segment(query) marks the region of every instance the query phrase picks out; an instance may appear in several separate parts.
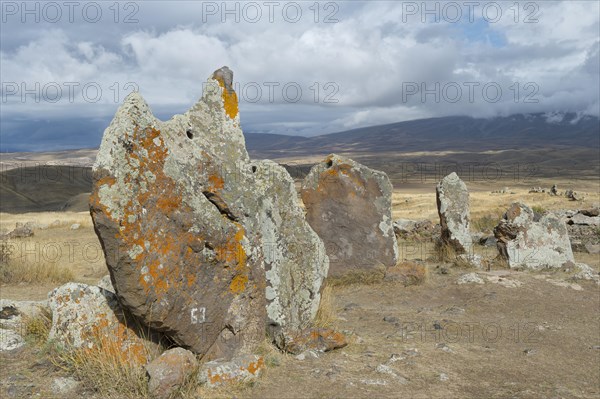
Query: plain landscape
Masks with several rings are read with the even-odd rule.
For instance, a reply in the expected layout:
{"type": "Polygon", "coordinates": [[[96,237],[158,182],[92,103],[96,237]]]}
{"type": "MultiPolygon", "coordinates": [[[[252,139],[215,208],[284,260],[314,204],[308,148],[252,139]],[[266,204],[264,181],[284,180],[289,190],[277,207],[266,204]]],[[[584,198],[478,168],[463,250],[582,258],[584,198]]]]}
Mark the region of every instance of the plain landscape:
{"type": "MultiPolygon", "coordinates": [[[[476,244],[473,251],[491,265],[487,270],[476,270],[482,281],[476,284],[457,284],[460,277],[474,270],[466,266],[460,267],[443,258],[430,238],[398,237],[401,265],[415,263],[424,267],[424,275],[392,282],[374,274],[371,278],[329,282],[326,300],[329,314],[325,324],[347,335],[349,346],[330,352],[296,356],[283,354],[271,349],[266,352],[267,372],[253,384],[214,390],[182,393],[186,397],[285,397],[506,397],[523,398],[546,397],[597,397],[600,359],[599,287],[595,281],[571,281],[567,270],[517,271],[496,265],[496,247],[476,244]]],[[[343,154],[388,174],[394,186],[392,201],[392,219],[426,220],[438,224],[435,187],[441,178],[456,170],[466,183],[470,193],[471,233],[488,237],[511,203],[521,200],[541,213],[598,207],[599,195],[597,146],[566,146],[554,149],[542,148],[542,140],[527,147],[540,149],[507,148],[495,151],[490,149],[465,152],[449,145],[434,147],[429,140],[416,147],[396,152],[390,143],[391,132],[378,138],[375,133],[368,136],[374,147],[368,148],[347,134],[348,142],[331,135],[306,140],[320,145],[294,145],[282,135],[280,144],[266,137],[272,146],[261,149],[262,136],[247,135],[248,150],[255,157],[270,156],[287,168],[298,186],[312,165],[331,152],[343,154]],[[570,189],[583,194],[581,202],[547,193],[554,184],[563,192],[570,189]],[[530,192],[533,187],[544,187],[546,192],[530,192]]],[[[33,225],[34,236],[8,239],[14,250],[8,265],[3,265],[0,297],[5,300],[30,301],[45,300],[50,290],[69,280],[94,285],[109,272],[87,208],[92,179],[90,165],[96,155],[95,149],[54,153],[2,153],[2,207],[0,230],[8,234],[17,223],[33,225]]],[[[15,352],[2,353],[3,372],[0,381],[2,397],[57,397],[52,382],[71,373],[47,358],[45,348],[33,343],[36,334],[26,330],[30,344],[15,352]]],[[[590,265],[597,275],[600,265],[598,255],[577,249],[574,260],[590,265]]],[[[60,397],[104,397],[86,384],[60,397]]],[[[403,140],[413,143],[420,132],[403,140]]],[[[447,140],[461,142],[449,135],[447,140]]]]}

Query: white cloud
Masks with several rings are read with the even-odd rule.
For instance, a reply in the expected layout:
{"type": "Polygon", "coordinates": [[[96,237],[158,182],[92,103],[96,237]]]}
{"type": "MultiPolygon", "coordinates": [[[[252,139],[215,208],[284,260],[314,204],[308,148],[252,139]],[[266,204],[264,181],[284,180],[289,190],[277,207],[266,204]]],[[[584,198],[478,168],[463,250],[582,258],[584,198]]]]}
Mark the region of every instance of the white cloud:
{"type": "MultiPolygon", "coordinates": [[[[314,23],[308,3],[302,3],[304,14],[300,22],[289,24],[279,15],[272,24],[264,16],[259,23],[221,23],[217,17],[203,23],[201,5],[184,2],[172,7],[160,2],[142,5],[139,24],[124,26],[111,23],[91,25],[57,25],[46,30],[34,25],[19,26],[25,33],[6,40],[11,46],[0,53],[3,82],[25,82],[28,87],[49,82],[97,82],[103,90],[103,99],[90,105],[78,91],[74,102],[36,103],[28,96],[23,104],[18,96],[3,104],[3,116],[36,114],[52,118],[111,115],[126,93],[125,84],[133,81],[156,112],[182,111],[199,97],[203,81],[215,69],[227,64],[235,71],[235,80],[248,89],[262,88],[262,100],[255,104],[242,96],[242,117],[249,121],[249,129],[305,133],[311,130],[329,131],[431,116],[457,115],[490,116],[526,112],[574,111],[598,115],[599,3],[565,1],[539,3],[538,23],[523,23],[527,10],[521,9],[517,24],[507,9],[513,4],[503,3],[505,16],[499,22],[486,24],[476,11],[474,23],[422,23],[418,17],[403,23],[402,2],[339,3],[340,9],[335,16],[341,22],[332,24],[314,23]],[[463,95],[454,103],[443,96],[436,102],[433,95],[403,94],[403,88],[413,84],[429,88],[459,86],[463,95]],[[302,88],[302,97],[296,105],[286,102],[281,88],[292,81],[302,88]],[[482,88],[489,83],[498,84],[504,95],[496,102],[486,100],[482,88]],[[333,96],[337,103],[323,104],[324,97],[335,92],[327,82],[333,82],[338,89],[333,96]],[[469,98],[468,82],[478,82],[474,99],[469,98]],[[536,90],[537,103],[524,103],[525,96],[536,90]],[[279,83],[270,102],[268,82],[279,83]],[[519,90],[518,102],[514,97],[516,86],[519,90]],[[314,101],[318,86],[318,102],[314,101]]],[[[321,9],[320,20],[327,14],[321,9]]]]}

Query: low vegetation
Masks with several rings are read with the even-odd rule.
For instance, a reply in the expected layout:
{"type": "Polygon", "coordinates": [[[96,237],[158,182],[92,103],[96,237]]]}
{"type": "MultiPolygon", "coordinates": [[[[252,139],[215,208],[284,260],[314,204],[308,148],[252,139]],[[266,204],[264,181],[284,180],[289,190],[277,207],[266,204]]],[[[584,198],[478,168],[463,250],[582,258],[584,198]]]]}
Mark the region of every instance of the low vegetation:
{"type": "Polygon", "coordinates": [[[334,328],[336,323],[338,320],[337,311],[335,303],[333,291],[333,287],[326,283],[322,291],[321,295],[321,299],[317,313],[313,324],[317,327],[328,328],[334,328]]]}
{"type": "Polygon", "coordinates": [[[534,213],[542,215],[547,211],[543,206],[539,205],[533,205],[531,208],[534,213]]]}
{"type": "Polygon", "coordinates": [[[148,397],[147,379],[142,358],[153,359],[161,352],[150,344],[144,347],[144,354],[122,349],[121,343],[109,337],[98,335],[95,340],[96,344],[91,348],[83,348],[75,350],[64,350],[59,347],[54,347],[51,357],[53,364],[82,382],[85,387],[98,393],[104,398],[144,398],[148,397]]]}
{"type": "Polygon", "coordinates": [[[14,252],[6,252],[2,249],[3,253],[2,255],[3,259],[0,263],[0,284],[22,284],[20,283],[32,284],[55,283],[60,284],[73,281],[75,277],[72,271],[56,262],[50,262],[39,259],[22,259],[12,258],[14,252]]]}
{"type": "Polygon", "coordinates": [[[472,231],[476,231],[486,233],[491,233],[496,226],[497,226],[504,213],[499,211],[495,213],[489,213],[484,215],[477,218],[473,218],[471,221],[471,225],[472,231]]]}

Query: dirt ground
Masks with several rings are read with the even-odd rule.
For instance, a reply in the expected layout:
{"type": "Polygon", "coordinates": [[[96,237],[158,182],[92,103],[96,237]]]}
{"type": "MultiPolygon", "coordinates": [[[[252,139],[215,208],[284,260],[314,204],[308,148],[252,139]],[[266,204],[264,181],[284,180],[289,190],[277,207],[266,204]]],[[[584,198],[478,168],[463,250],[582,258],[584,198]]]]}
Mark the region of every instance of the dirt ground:
{"type": "MultiPolygon", "coordinates": [[[[571,282],[560,272],[519,272],[507,270],[476,271],[485,284],[456,284],[462,274],[475,271],[457,268],[433,260],[426,251],[414,252],[404,251],[403,259],[422,259],[428,270],[428,278],[424,285],[405,287],[398,283],[358,284],[333,288],[338,329],[348,335],[351,344],[342,349],[301,360],[291,355],[280,355],[256,384],[229,392],[216,391],[208,396],[252,398],[522,398],[600,398],[600,285],[586,281],[571,282]]],[[[59,219],[61,225],[37,231],[34,237],[23,240],[30,248],[38,244],[47,251],[61,247],[60,256],[44,254],[40,248],[23,256],[54,256],[44,261],[60,262],[73,270],[77,281],[92,284],[107,273],[91,221],[86,213],[55,213],[49,214],[0,215],[0,229],[11,229],[16,221],[46,223],[59,219]],[[76,230],[70,230],[73,222],[82,225],[76,230]]],[[[66,375],[50,363],[38,347],[28,345],[18,350],[0,354],[0,398],[53,397],[50,389],[54,377],[66,375]]],[[[491,194],[505,185],[479,186],[468,184],[471,191],[472,218],[502,210],[512,201],[519,200],[548,209],[576,209],[599,203],[599,194],[593,185],[581,188],[589,194],[584,203],[573,203],[561,197],[551,197],[545,194],[528,194],[525,187],[508,188],[516,194],[491,194]]],[[[430,187],[405,188],[394,193],[394,218],[427,219],[436,220],[435,194],[430,187]]],[[[0,298],[20,300],[41,300],[58,284],[0,285],[0,298]]],[[[597,272],[600,268],[600,256],[576,253],[576,260],[590,264],[597,272]]],[[[94,397],[91,392],[79,391],[65,398],[94,397]]],[[[492,250],[484,256],[495,256],[492,250]]]]}

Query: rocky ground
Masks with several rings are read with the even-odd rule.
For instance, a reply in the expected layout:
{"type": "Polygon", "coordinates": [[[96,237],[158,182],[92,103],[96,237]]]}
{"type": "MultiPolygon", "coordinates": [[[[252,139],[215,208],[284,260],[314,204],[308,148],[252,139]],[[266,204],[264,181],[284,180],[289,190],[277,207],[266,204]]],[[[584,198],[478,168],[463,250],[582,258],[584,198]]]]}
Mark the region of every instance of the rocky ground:
{"type": "MultiPolygon", "coordinates": [[[[214,391],[211,396],[263,398],[346,397],[471,397],[513,397],[517,398],[558,397],[594,398],[599,396],[600,328],[598,317],[598,284],[589,281],[567,282],[561,273],[512,272],[504,270],[477,273],[483,283],[458,284],[460,277],[472,271],[452,268],[428,262],[429,279],[424,285],[405,287],[397,283],[359,284],[334,288],[335,307],[339,318],[336,326],[349,335],[351,343],[345,348],[324,354],[280,355],[269,358],[266,374],[251,387],[237,387],[232,391],[214,391]]],[[[49,361],[42,350],[33,345],[26,345],[20,349],[0,354],[2,369],[0,380],[0,397],[62,397],[66,398],[95,397],[81,388],[61,394],[57,378],[69,377],[49,361]]],[[[592,263],[590,256],[580,259],[592,263]]],[[[598,270],[597,259],[593,269],[598,270]]]]}
{"type": "MultiPolygon", "coordinates": [[[[511,271],[492,264],[491,271],[460,268],[438,260],[427,230],[418,241],[400,241],[400,258],[419,262],[426,267],[426,280],[422,285],[405,286],[399,282],[382,282],[348,281],[332,288],[334,327],[348,336],[349,346],[325,354],[306,352],[299,356],[279,354],[272,348],[265,356],[267,368],[263,376],[251,385],[187,393],[187,397],[293,398],[316,397],[437,397],[594,398],[600,396],[600,321],[598,317],[600,288],[595,281],[576,280],[566,271],[511,271]]],[[[38,256],[46,268],[57,263],[73,272],[69,279],[93,285],[107,272],[89,216],[84,213],[41,214],[2,215],[0,226],[4,233],[12,230],[17,222],[36,222],[33,236],[16,240],[30,250],[26,257],[38,256]],[[57,247],[62,249],[58,262],[50,262],[57,247]]],[[[12,351],[0,352],[0,397],[5,398],[98,398],[105,397],[76,381],[49,356],[49,348],[28,338],[23,346],[12,351]]],[[[588,208],[599,196],[592,192],[583,203],[541,194],[530,194],[516,190],[516,194],[495,194],[489,189],[472,192],[472,229],[484,227],[487,222],[481,219],[520,197],[532,205],[539,203],[548,210],[588,208]]],[[[38,282],[27,280],[0,284],[0,299],[43,300],[51,289],[63,283],[60,273],[44,275],[58,280],[38,282]]],[[[401,192],[394,194],[394,217],[436,219],[420,209],[435,210],[435,192],[401,192]]],[[[598,255],[575,249],[575,260],[590,265],[596,277],[600,267],[598,255]]],[[[488,260],[496,256],[495,248],[475,244],[474,251],[488,260]]]]}

